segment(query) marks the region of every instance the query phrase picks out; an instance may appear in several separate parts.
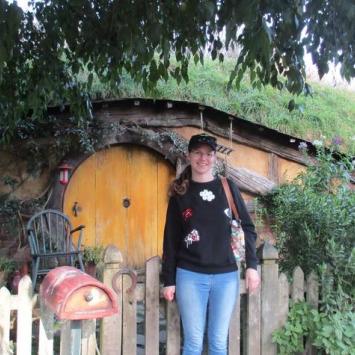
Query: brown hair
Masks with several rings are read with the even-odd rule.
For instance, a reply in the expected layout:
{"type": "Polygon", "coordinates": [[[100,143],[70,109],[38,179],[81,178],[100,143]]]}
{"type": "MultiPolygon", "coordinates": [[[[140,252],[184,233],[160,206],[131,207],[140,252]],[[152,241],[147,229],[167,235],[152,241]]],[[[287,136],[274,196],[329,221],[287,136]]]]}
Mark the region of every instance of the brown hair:
{"type": "Polygon", "coordinates": [[[169,196],[180,195],[184,195],[187,191],[189,187],[189,183],[192,176],[191,166],[189,164],[182,172],[179,177],[172,182],[169,189],[169,196]]]}

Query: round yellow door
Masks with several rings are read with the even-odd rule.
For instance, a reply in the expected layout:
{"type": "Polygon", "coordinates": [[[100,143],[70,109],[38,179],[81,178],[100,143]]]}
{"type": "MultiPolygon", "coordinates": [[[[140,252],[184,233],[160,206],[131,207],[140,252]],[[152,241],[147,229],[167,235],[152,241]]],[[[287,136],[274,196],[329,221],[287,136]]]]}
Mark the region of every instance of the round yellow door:
{"type": "Polygon", "coordinates": [[[175,174],[173,167],[157,153],[146,148],[130,145],[120,145],[95,153],[82,163],[74,172],[65,192],[63,210],[70,218],[74,227],[80,224],[85,224],[83,244],[88,245],[103,245],[114,244],[121,250],[128,265],[135,267],[142,267],[146,259],[155,255],[161,255],[162,249],[163,232],[168,199],[167,192],[170,181],[174,178],[175,174]]]}

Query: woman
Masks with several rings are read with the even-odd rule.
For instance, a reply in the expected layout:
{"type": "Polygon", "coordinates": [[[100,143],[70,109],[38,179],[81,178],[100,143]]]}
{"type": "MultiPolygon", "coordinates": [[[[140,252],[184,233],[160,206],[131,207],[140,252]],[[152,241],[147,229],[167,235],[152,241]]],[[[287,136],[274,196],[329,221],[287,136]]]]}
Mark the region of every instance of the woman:
{"type": "MultiPolygon", "coordinates": [[[[202,354],[203,338],[207,313],[208,322],[207,329],[209,355],[226,355],[229,323],[239,291],[239,280],[237,266],[230,243],[230,213],[226,196],[219,178],[214,177],[213,170],[216,159],[216,139],[210,135],[200,134],[191,137],[188,147],[188,159],[190,164],[181,175],[171,186],[170,197],[165,224],[163,254],[163,278],[164,286],[163,293],[166,300],[171,301],[176,297],[182,321],[184,337],[183,355],[202,354]]],[[[240,217],[246,240],[246,287],[250,293],[258,287],[260,280],[256,270],[257,262],[255,247],[256,232],[239,191],[233,183],[229,182],[240,217]]]]}

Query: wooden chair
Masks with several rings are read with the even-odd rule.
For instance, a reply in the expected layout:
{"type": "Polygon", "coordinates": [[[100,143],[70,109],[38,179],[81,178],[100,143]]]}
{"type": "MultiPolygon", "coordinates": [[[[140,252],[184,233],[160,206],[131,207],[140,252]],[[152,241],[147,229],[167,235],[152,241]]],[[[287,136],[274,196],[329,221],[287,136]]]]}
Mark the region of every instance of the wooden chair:
{"type": "Polygon", "coordinates": [[[82,256],[82,252],[80,249],[83,231],[85,226],[81,225],[73,229],[69,219],[66,215],[59,211],[51,209],[47,209],[40,212],[32,216],[27,225],[27,234],[31,252],[32,262],[32,273],[33,290],[35,287],[38,275],[45,275],[52,269],[58,266],[66,265],[77,266],[76,261],[83,272],[84,270],[82,256]],[[77,232],[79,233],[77,244],[73,245],[73,234],[77,232]]]}

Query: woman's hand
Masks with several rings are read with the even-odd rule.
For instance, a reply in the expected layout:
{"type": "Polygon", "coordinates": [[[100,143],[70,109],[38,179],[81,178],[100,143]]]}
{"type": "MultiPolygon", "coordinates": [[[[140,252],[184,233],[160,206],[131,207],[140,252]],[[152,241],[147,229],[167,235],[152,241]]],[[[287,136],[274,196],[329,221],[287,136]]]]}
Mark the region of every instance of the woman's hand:
{"type": "Polygon", "coordinates": [[[249,293],[252,293],[259,287],[260,283],[260,277],[256,269],[248,268],[246,271],[245,280],[246,284],[246,288],[249,293]]]}
{"type": "Polygon", "coordinates": [[[175,294],[175,286],[168,286],[163,288],[163,295],[166,300],[170,302],[174,300],[175,294]]]}

